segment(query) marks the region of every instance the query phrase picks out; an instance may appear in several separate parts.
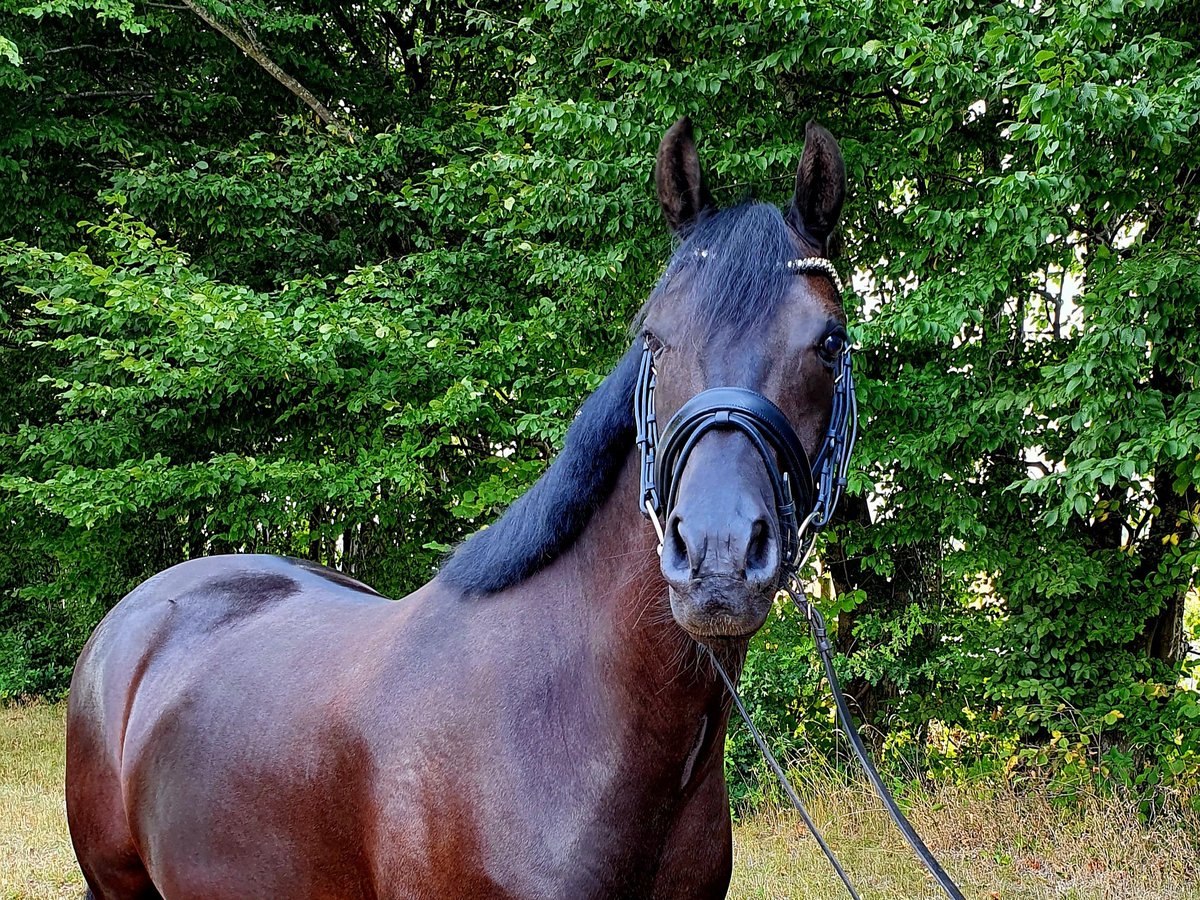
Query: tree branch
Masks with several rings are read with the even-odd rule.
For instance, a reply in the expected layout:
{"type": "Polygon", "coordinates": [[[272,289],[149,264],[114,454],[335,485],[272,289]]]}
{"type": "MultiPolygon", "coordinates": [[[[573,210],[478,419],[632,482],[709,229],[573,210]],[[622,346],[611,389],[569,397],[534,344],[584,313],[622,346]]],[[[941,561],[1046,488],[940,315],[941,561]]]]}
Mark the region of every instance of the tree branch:
{"type": "Polygon", "coordinates": [[[379,64],[376,54],[372,51],[362,34],[340,5],[335,4],[329,9],[335,21],[347,37],[358,56],[371,67],[383,69],[379,64]]]}
{"type": "Polygon", "coordinates": [[[380,13],[386,27],[395,39],[400,50],[405,72],[411,81],[416,92],[423,93],[428,85],[428,76],[424,70],[419,59],[414,55],[415,45],[414,37],[400,17],[383,8],[380,13]]]}
{"type": "Polygon", "coordinates": [[[100,99],[121,97],[128,98],[147,99],[154,96],[153,92],[142,89],[125,89],[123,90],[101,90],[59,94],[58,97],[65,100],[94,99],[100,99]]]}
{"type": "Polygon", "coordinates": [[[243,34],[224,25],[195,0],[183,0],[183,4],[207,24],[229,40],[315,113],[322,122],[345,140],[353,142],[352,134],[333,113],[314,95],[296,79],[286,72],[269,57],[264,49],[253,36],[253,32],[247,28],[243,34]]]}
{"type": "Polygon", "coordinates": [[[98,50],[106,49],[94,44],[79,44],[77,45],[67,46],[50,49],[43,51],[43,56],[49,56],[61,53],[87,49],[98,50]]]}
{"type": "Polygon", "coordinates": [[[902,94],[894,87],[871,92],[855,92],[839,88],[835,86],[828,86],[826,89],[843,96],[855,99],[867,100],[874,99],[884,99],[891,103],[896,103],[915,108],[921,108],[926,105],[920,101],[902,94]]]}

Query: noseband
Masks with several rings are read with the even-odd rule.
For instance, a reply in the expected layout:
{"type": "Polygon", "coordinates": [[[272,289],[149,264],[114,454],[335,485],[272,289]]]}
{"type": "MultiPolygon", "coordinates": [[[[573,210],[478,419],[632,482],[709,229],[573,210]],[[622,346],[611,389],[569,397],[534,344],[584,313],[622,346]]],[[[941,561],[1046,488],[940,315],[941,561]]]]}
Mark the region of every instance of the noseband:
{"type": "MultiPolygon", "coordinates": [[[[644,343],[634,401],[638,445],[641,459],[641,501],[643,512],[656,528],[660,554],[664,540],[662,516],[675,506],[680,479],[692,451],[704,435],[713,430],[737,430],[746,435],[763,460],[772,485],[780,533],[780,560],[785,574],[798,572],[811,552],[816,533],[827,525],[846,485],[849,461],[857,433],[857,406],[848,341],[833,363],[835,384],[829,425],[815,460],[811,462],[785,414],[765,396],[746,388],[726,386],[708,389],[692,397],[668,421],[660,439],[655,411],[656,374],[653,351],[648,337],[644,343]]],[[[827,258],[789,260],[787,268],[796,273],[821,273],[832,280],[840,295],[844,289],[836,270],[827,258]]]]}

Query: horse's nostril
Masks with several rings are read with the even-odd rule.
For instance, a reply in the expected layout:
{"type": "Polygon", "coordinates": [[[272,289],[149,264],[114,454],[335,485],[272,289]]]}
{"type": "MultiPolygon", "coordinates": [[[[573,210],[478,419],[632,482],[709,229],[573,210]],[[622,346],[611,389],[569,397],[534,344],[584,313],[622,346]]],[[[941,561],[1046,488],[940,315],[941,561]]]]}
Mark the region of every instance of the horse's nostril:
{"type": "Polygon", "coordinates": [[[670,582],[687,583],[706,576],[731,577],[751,585],[761,585],[769,582],[775,577],[778,564],[778,550],[771,521],[763,514],[752,520],[731,514],[717,526],[703,527],[703,516],[686,517],[675,514],[668,521],[661,560],[662,572],[670,582]]]}
{"type": "Polygon", "coordinates": [[[751,532],[746,551],[746,570],[749,575],[762,572],[771,568],[771,537],[769,524],[766,519],[759,517],[752,525],[751,532]]]}
{"type": "Polygon", "coordinates": [[[689,571],[694,569],[694,562],[690,557],[689,549],[680,529],[681,520],[675,516],[670,523],[668,538],[672,557],[678,567],[689,571]]]}

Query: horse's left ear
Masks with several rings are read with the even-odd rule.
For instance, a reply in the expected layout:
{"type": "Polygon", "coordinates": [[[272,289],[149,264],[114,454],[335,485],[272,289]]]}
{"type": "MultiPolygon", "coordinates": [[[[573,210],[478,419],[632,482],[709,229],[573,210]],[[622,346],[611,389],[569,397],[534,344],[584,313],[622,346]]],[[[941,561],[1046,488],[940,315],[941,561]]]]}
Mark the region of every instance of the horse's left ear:
{"type": "Polygon", "coordinates": [[[803,236],[815,244],[820,252],[828,254],[830,236],[834,230],[843,205],[846,182],[844,161],[836,141],[826,129],[811,121],[806,126],[805,145],[796,178],[795,195],[787,216],[788,221],[803,236]]]}

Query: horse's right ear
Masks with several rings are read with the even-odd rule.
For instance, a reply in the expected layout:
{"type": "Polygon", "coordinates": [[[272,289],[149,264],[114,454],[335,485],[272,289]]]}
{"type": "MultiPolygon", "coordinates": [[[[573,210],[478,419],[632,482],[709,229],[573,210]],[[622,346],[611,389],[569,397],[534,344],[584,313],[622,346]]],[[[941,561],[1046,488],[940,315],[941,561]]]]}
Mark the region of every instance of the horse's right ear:
{"type": "Polygon", "coordinates": [[[819,252],[829,256],[829,240],[834,231],[845,198],[846,184],[845,166],[841,152],[836,141],[828,131],[811,120],[806,127],[805,143],[796,178],[794,200],[785,217],[797,232],[815,245],[819,252]]]}
{"type": "Polygon", "coordinates": [[[707,210],[712,209],[713,201],[704,181],[694,140],[691,120],[685,117],[678,120],[664,135],[657,154],[655,173],[658,198],[668,224],[673,232],[686,231],[707,210]]]}

